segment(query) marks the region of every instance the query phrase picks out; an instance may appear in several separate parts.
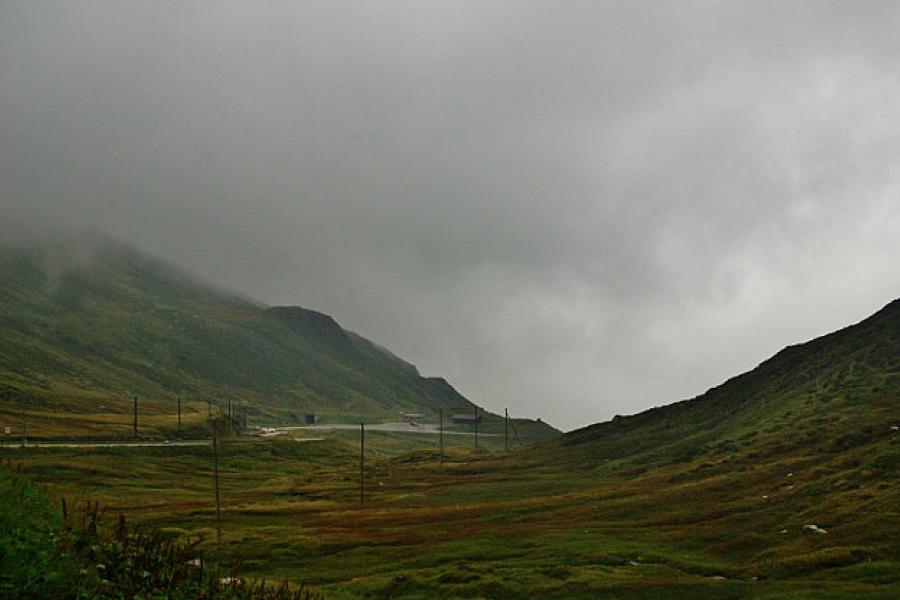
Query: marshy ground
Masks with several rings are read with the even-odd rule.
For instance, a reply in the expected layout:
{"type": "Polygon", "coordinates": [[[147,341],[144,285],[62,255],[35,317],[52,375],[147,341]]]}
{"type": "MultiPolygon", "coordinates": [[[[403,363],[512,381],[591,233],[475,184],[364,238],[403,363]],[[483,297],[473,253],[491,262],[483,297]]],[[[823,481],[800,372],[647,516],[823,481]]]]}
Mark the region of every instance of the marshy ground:
{"type": "MultiPolygon", "coordinates": [[[[224,562],[241,562],[243,575],[310,583],[332,598],[397,597],[571,598],[576,597],[895,597],[900,568],[897,558],[897,481],[869,482],[843,491],[839,502],[817,507],[828,481],[827,466],[795,455],[758,461],[735,458],[726,462],[673,464],[642,469],[621,460],[568,460],[574,450],[542,447],[503,452],[502,439],[485,438],[478,451],[456,439],[445,440],[447,455],[442,469],[434,439],[387,432],[370,432],[367,437],[365,505],[360,507],[358,447],[353,446],[355,431],[337,431],[321,442],[300,444],[290,439],[227,439],[221,445],[222,547],[217,556],[224,562]],[[828,530],[824,535],[803,529],[811,522],[828,530]]],[[[212,553],[215,527],[210,449],[206,447],[4,449],[26,474],[68,501],[101,500],[110,515],[124,513],[131,522],[161,528],[169,534],[202,539],[212,553]]]]}

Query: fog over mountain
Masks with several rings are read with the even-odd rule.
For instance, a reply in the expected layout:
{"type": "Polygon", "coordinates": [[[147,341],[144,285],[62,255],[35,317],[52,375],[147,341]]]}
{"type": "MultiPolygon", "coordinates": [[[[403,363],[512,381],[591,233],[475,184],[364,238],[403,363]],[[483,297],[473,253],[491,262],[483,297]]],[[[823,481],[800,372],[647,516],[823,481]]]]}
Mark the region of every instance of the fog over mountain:
{"type": "Polygon", "coordinates": [[[899,295],[900,286],[900,4],[883,2],[298,2],[0,2],[0,240],[19,244],[95,228],[266,304],[298,304],[333,315],[342,325],[415,362],[424,373],[444,376],[475,403],[569,428],[692,396],[758,363],[782,346],[857,322],[899,295]]]}

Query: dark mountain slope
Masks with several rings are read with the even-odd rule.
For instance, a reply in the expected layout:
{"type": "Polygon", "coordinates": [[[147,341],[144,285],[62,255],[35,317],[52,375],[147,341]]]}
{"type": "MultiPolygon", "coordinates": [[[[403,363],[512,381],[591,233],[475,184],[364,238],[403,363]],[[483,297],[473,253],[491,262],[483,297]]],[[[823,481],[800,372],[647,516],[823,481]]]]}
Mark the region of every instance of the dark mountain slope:
{"type": "Polygon", "coordinates": [[[643,461],[683,460],[711,451],[755,447],[757,453],[768,454],[792,448],[831,452],[854,445],[888,437],[898,417],[898,393],[900,389],[900,300],[895,300],[869,318],[857,324],[806,343],[786,348],[751,371],[734,378],[696,398],[584,428],[567,435],[558,442],[570,447],[589,446],[592,452],[609,458],[640,455],[643,461]]]}
{"type": "MultiPolygon", "coordinates": [[[[312,410],[335,419],[396,418],[398,411],[434,413],[438,410],[473,410],[473,405],[444,381],[420,376],[416,368],[358,335],[343,330],[330,316],[298,307],[264,308],[249,300],[224,292],[108,238],[93,236],[62,244],[31,248],[0,248],[0,383],[8,400],[14,395],[27,394],[32,405],[77,404],[80,400],[121,398],[136,395],[146,399],[172,401],[178,396],[195,400],[241,399],[259,413],[285,417],[312,410]]],[[[553,433],[549,427],[535,427],[534,433],[553,433]]]]}

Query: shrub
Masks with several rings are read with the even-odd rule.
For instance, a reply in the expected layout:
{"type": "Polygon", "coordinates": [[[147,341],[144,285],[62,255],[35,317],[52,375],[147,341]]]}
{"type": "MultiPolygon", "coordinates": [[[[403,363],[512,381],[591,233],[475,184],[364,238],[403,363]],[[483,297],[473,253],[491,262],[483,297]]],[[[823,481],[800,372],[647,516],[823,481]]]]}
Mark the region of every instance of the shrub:
{"type": "Polygon", "coordinates": [[[187,543],[156,530],[129,530],[124,515],[119,514],[114,527],[105,527],[104,512],[97,503],[84,503],[72,515],[63,499],[61,516],[53,513],[45,493],[14,473],[0,469],[0,597],[12,599],[36,598],[61,599],[122,599],[153,598],[184,599],[309,600],[323,598],[319,593],[304,588],[291,590],[286,581],[275,587],[266,585],[265,581],[250,582],[238,576],[239,564],[226,571],[216,564],[207,564],[196,543],[187,543]]]}

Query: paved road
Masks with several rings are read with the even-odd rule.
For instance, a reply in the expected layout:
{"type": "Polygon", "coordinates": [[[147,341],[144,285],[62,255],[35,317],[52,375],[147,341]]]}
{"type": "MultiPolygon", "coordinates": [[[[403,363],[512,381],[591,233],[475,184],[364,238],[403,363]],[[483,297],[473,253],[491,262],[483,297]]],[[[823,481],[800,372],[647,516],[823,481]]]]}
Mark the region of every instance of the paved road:
{"type": "MultiPolygon", "coordinates": [[[[27,443],[27,448],[104,448],[137,447],[176,447],[209,446],[211,440],[180,440],[167,442],[159,441],[133,442],[31,442],[27,443]]],[[[441,431],[433,425],[427,424],[412,425],[407,422],[392,422],[388,423],[366,424],[366,430],[399,433],[438,435],[441,431]]],[[[272,437],[286,434],[292,431],[358,430],[359,424],[331,424],[325,425],[291,426],[275,427],[275,431],[261,434],[262,437],[272,437]]],[[[444,431],[444,435],[467,436],[474,436],[474,432],[444,431]]],[[[294,438],[298,442],[307,442],[324,441],[321,437],[294,438]]],[[[22,448],[21,442],[4,443],[3,448],[22,448]]],[[[500,434],[479,433],[479,437],[500,437],[500,434]]]]}
{"type": "MultiPolygon", "coordinates": [[[[426,424],[412,425],[406,422],[396,422],[393,423],[366,424],[366,431],[376,431],[410,433],[431,434],[436,435],[440,433],[440,430],[432,425],[426,424]]],[[[359,430],[359,424],[332,424],[327,425],[287,426],[274,428],[278,431],[290,431],[319,430],[323,431],[330,430],[359,430]]],[[[444,430],[444,435],[474,436],[474,432],[461,432],[444,430]]],[[[501,434],[496,434],[478,433],[479,437],[499,437],[501,434]]]]}
{"type": "MultiPolygon", "coordinates": [[[[159,442],[155,441],[141,442],[32,442],[27,443],[26,448],[110,448],[133,447],[179,447],[210,446],[211,440],[179,440],[181,441],[159,442]]],[[[323,441],[325,438],[299,438],[294,441],[301,442],[306,442],[323,441]]],[[[21,442],[17,443],[4,443],[2,448],[23,448],[21,442]]]]}
{"type": "MultiPolygon", "coordinates": [[[[93,447],[100,448],[123,447],[174,447],[205,446],[211,444],[210,440],[182,440],[182,441],[160,442],[155,441],[143,442],[28,442],[26,448],[89,448],[93,447]]],[[[4,444],[3,448],[23,448],[21,442],[17,443],[4,444]]]]}

